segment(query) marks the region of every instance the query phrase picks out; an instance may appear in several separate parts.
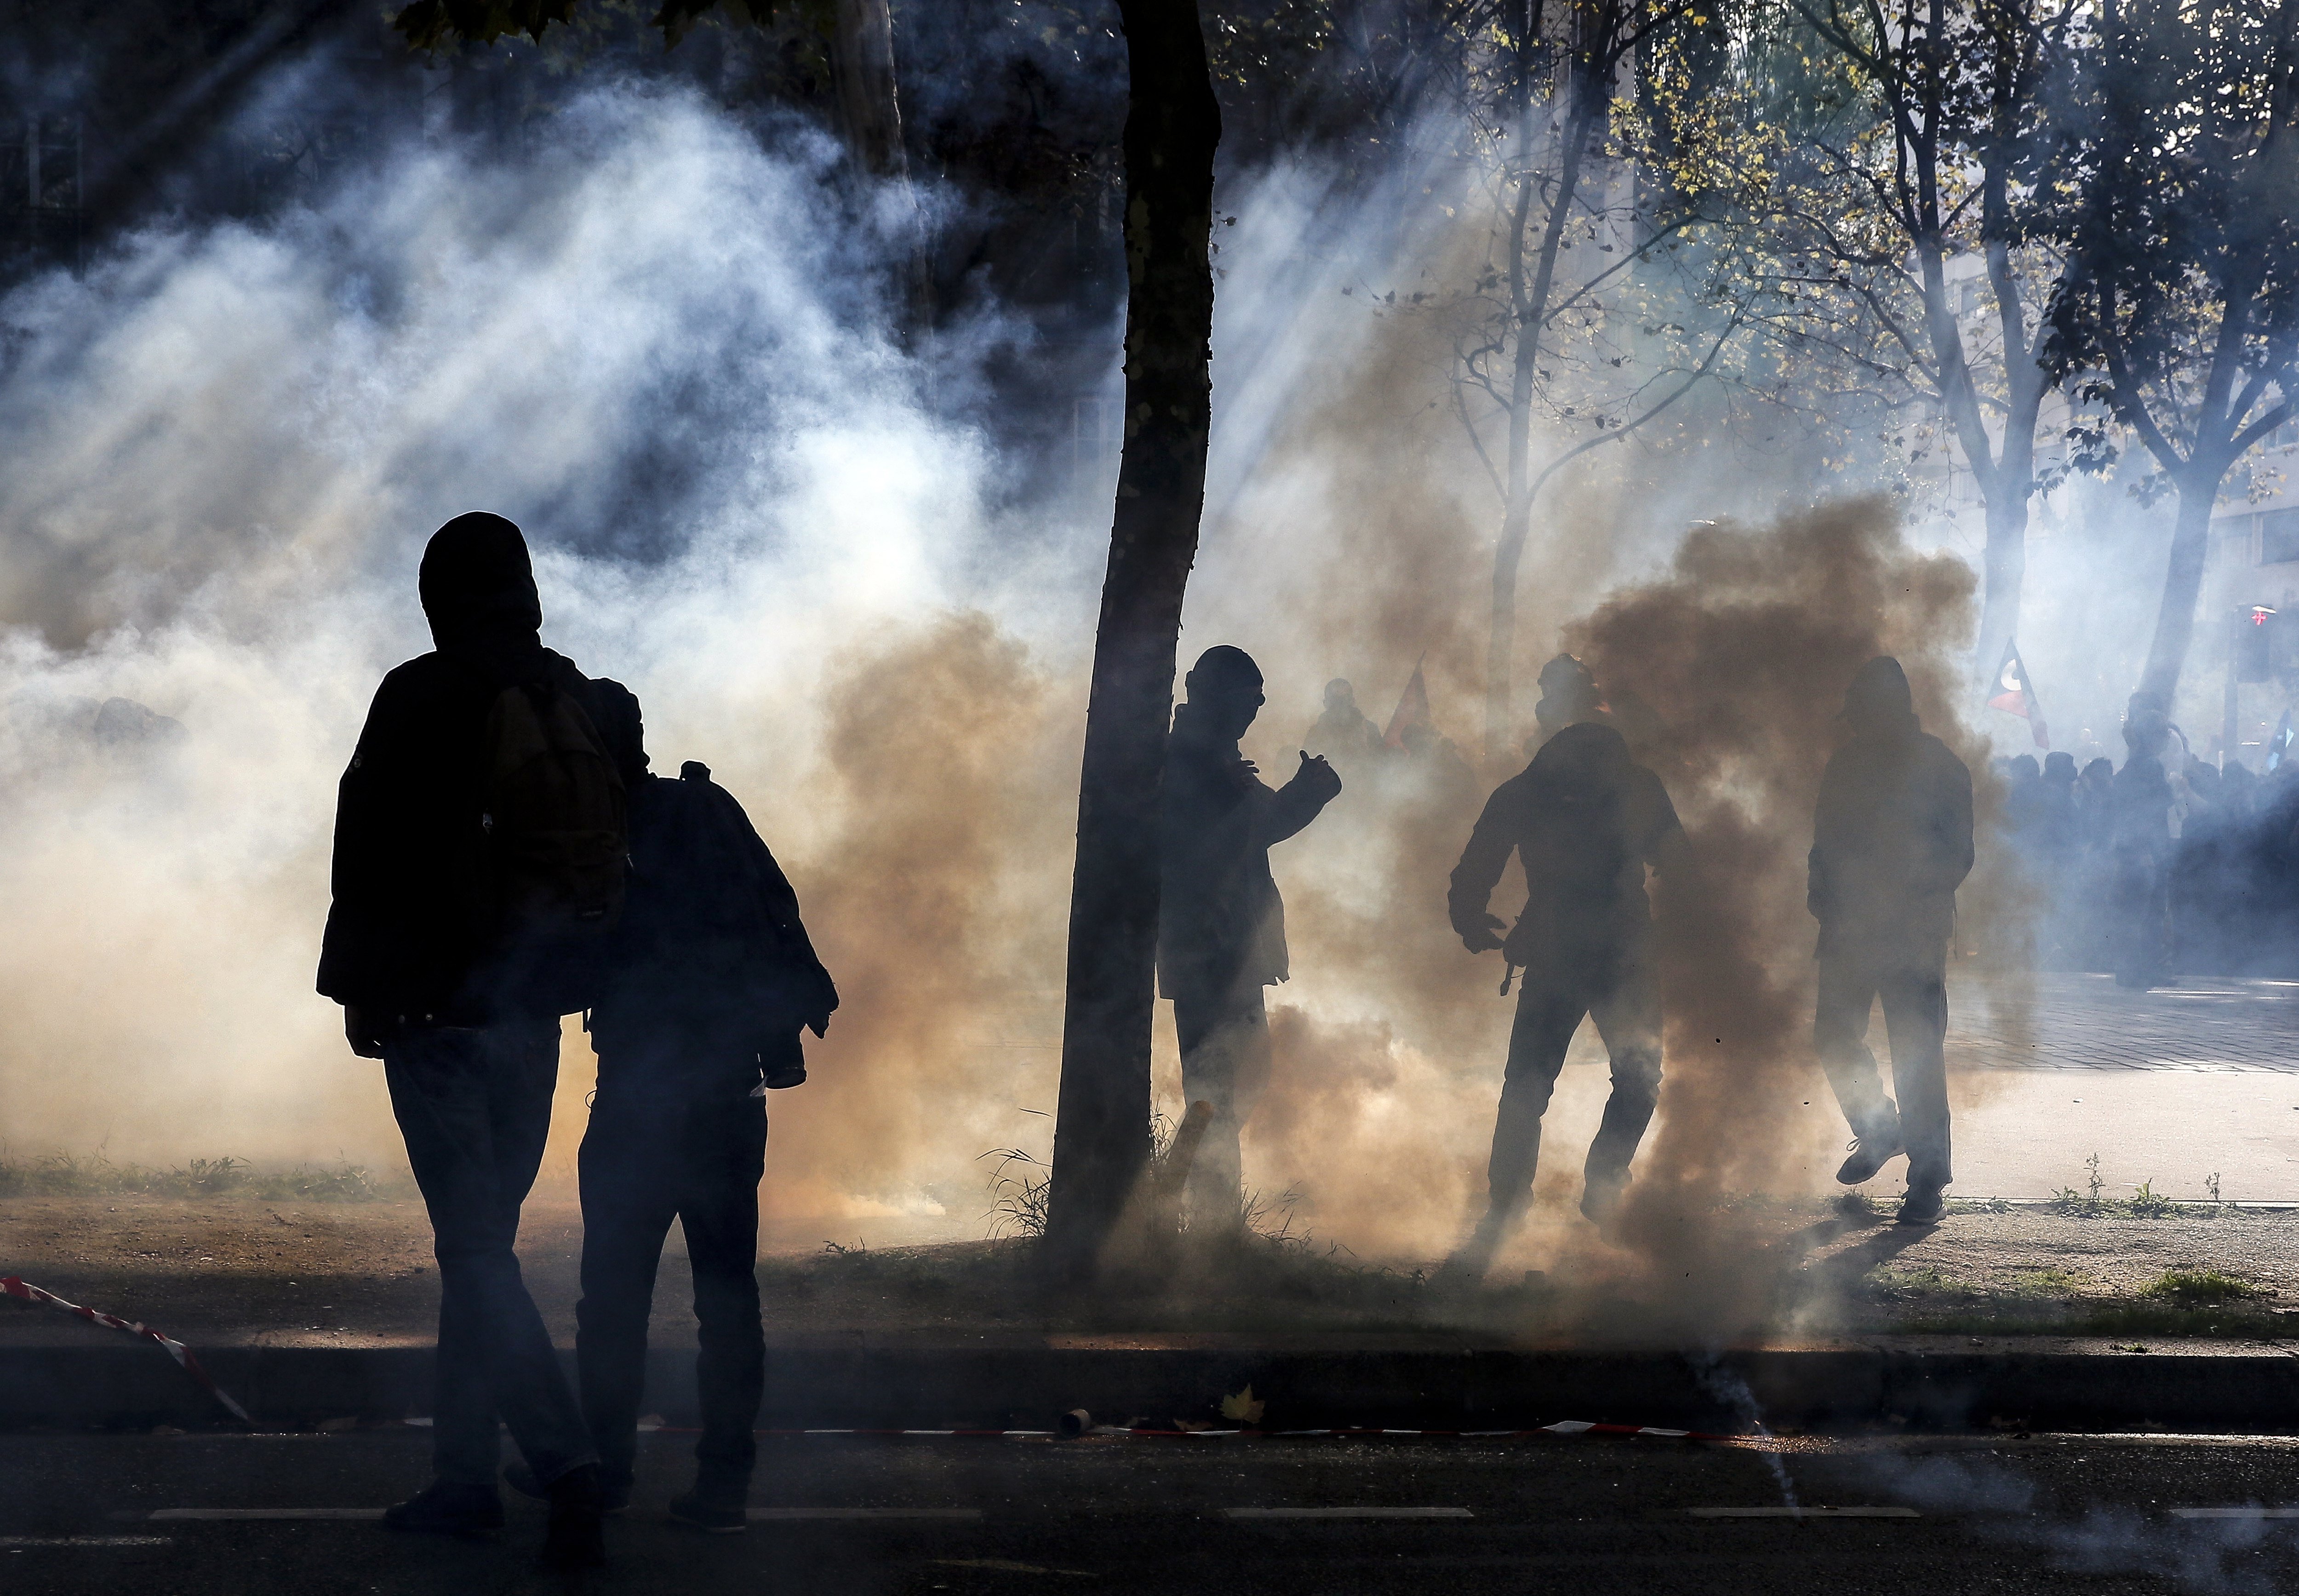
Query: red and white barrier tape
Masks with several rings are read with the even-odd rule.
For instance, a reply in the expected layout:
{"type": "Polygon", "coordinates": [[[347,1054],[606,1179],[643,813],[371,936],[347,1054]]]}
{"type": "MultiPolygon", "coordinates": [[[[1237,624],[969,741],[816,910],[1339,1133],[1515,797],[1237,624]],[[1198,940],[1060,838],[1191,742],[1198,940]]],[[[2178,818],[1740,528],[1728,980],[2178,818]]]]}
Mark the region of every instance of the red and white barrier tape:
{"type": "Polygon", "coordinates": [[[149,1326],[70,1302],[15,1276],[0,1276],[0,1293],[65,1310],[97,1326],[147,1338],[164,1349],[184,1370],[241,1422],[252,1422],[244,1408],[213,1381],[187,1346],[149,1326]]]}

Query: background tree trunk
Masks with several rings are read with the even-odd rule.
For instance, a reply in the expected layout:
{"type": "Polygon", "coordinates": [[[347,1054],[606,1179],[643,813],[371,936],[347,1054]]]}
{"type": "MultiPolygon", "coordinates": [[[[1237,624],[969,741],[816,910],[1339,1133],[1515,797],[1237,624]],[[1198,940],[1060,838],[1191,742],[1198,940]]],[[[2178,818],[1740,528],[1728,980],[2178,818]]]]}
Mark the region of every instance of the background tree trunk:
{"type": "Polygon", "coordinates": [[[893,58],[892,20],[888,0],[836,0],[831,56],[842,131],[851,154],[863,170],[881,178],[906,180],[909,175],[893,58]]]}
{"type": "Polygon", "coordinates": [[[831,44],[832,69],[841,135],[858,170],[899,188],[905,206],[908,237],[902,291],[904,330],[909,345],[917,353],[933,328],[935,312],[932,232],[910,184],[893,48],[892,25],[889,0],[836,0],[831,44]]]}
{"type": "Polygon", "coordinates": [[[2021,609],[2025,565],[2025,535],[2029,517],[2028,485],[2013,481],[2015,472],[2006,468],[1997,472],[1997,485],[1985,492],[1986,544],[1984,556],[1983,606],[1974,661],[1980,679],[1989,682],[2016,630],[2021,609]]]}
{"type": "Polygon", "coordinates": [[[1213,162],[1221,129],[1195,0],[1120,0],[1128,49],[1131,99],[1124,137],[1128,300],[1125,438],[1088,706],[1068,946],[1063,1054],[1047,1239],[1050,1264],[1074,1276],[1096,1268],[1145,1167],[1150,1149],[1150,1049],[1158,908],[1160,795],[1183,600],[1198,540],[1209,426],[1213,162]]]}
{"type": "Polygon", "coordinates": [[[2139,688],[2162,694],[2167,708],[2171,704],[2192,638],[2202,578],[2208,553],[2209,530],[2220,474],[2192,465],[2178,478],[2179,506],[2159,614],[2139,688]]]}

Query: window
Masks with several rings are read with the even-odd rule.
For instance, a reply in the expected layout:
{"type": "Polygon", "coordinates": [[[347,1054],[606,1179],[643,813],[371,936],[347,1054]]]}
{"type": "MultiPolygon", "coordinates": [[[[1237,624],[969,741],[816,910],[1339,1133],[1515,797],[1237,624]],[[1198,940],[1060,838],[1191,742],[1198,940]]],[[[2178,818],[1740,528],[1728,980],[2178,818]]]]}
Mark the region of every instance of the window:
{"type": "Polygon", "coordinates": [[[2261,561],[2263,565],[2299,561],[2299,507],[2266,511],[2261,517],[2262,544],[2261,561]]]}

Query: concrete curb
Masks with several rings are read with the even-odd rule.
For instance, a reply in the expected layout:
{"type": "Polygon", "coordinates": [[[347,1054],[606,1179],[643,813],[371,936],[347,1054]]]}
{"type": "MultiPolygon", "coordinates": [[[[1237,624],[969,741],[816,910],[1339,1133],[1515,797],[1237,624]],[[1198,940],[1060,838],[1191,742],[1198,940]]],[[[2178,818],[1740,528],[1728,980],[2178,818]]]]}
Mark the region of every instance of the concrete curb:
{"type": "MultiPolygon", "coordinates": [[[[1916,1351],[1886,1348],[1729,1351],[1705,1365],[1682,1353],[1333,1346],[1064,1345],[1023,1337],[993,1345],[770,1345],[763,1428],[1050,1428],[1060,1412],[1083,1406],[1104,1421],[1213,1419],[1219,1397],[1249,1385],[1268,1403],[1261,1428],[1515,1429],[1562,1418],[1735,1432],[1749,1428],[1747,1396],[1768,1425],[1818,1430],[1889,1424],[1947,1431],[1994,1428],[2274,1433],[2299,1428],[2299,1358],[2282,1351],[2184,1351],[2165,1348],[2145,1357],[2059,1351],[1916,1351]]],[[[224,1416],[164,1355],[145,1347],[49,1344],[0,1348],[0,1427],[208,1426],[224,1416]]],[[[431,1348],[236,1347],[199,1349],[208,1370],[263,1424],[304,1425],[332,1417],[395,1419],[429,1412],[431,1348]]],[[[680,1348],[651,1351],[647,1405],[675,1425],[694,1421],[693,1353],[680,1348]]]]}

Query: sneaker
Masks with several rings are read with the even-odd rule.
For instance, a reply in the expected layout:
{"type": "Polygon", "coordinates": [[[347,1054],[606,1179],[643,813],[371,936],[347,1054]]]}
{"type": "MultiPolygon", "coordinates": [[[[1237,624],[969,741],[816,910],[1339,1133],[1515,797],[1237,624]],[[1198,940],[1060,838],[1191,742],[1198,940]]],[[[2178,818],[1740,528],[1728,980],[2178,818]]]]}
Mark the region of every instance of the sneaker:
{"type": "Polygon", "coordinates": [[[1624,1176],[1616,1181],[1591,1180],[1586,1183],[1580,1209],[1584,1218],[1601,1228],[1610,1224],[1623,1205],[1627,1182],[1624,1176]]]}
{"type": "Polygon", "coordinates": [[[603,1508],[597,1466],[586,1463],[553,1480],[548,1488],[550,1509],[544,1540],[536,1565],[543,1571],[563,1573],[603,1567],[607,1562],[603,1537],[603,1508]]]}
{"type": "Polygon", "coordinates": [[[671,1520],[714,1534],[744,1534],[748,1527],[747,1512],[742,1504],[727,1505],[706,1500],[699,1492],[690,1491],[673,1499],[667,1511],[671,1520]]]}
{"type": "MultiPolygon", "coordinates": [[[[505,1466],[502,1477],[518,1492],[535,1500],[548,1502],[551,1499],[549,1490],[537,1479],[530,1467],[522,1460],[514,1460],[505,1466]]],[[[602,1509],[609,1517],[621,1516],[628,1509],[632,1484],[627,1480],[618,1483],[607,1479],[602,1475],[601,1483],[602,1509]]]]}
{"type": "Polygon", "coordinates": [[[1835,1179],[1840,1184],[1849,1185],[1859,1185],[1873,1177],[1890,1159],[1904,1153],[1905,1148],[1898,1133],[1895,1130],[1888,1138],[1881,1136],[1855,1137],[1849,1144],[1849,1155],[1839,1168],[1835,1179]]]}
{"type": "Polygon", "coordinates": [[[387,1529],[404,1532],[444,1534],[483,1534],[501,1530],[505,1519],[499,1494],[493,1485],[436,1480],[419,1494],[386,1509],[381,1521],[387,1529]]]}
{"type": "Polygon", "coordinates": [[[1941,1188],[1910,1188],[1896,1216],[1896,1223],[1903,1225],[1929,1225],[1939,1223],[1946,1216],[1944,1195],[1941,1188]]]}

